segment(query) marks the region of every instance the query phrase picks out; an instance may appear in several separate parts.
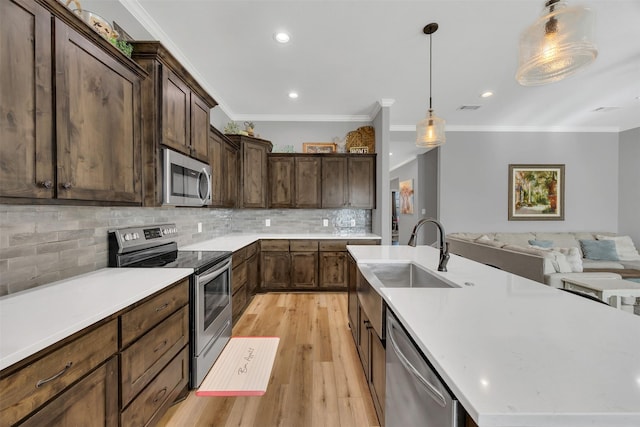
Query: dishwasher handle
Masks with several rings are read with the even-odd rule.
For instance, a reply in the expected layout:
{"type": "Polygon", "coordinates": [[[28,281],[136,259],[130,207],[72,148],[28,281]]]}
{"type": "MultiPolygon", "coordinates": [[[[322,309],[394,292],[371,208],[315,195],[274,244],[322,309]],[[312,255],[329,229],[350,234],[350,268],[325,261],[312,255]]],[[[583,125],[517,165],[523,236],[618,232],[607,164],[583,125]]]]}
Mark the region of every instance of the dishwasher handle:
{"type": "Polygon", "coordinates": [[[400,349],[394,336],[395,332],[393,328],[397,329],[394,318],[390,316],[387,318],[388,324],[388,339],[401,364],[421,383],[431,396],[440,406],[445,407],[446,405],[446,399],[438,389],[438,388],[421,375],[417,368],[411,364],[411,363],[400,349]]]}

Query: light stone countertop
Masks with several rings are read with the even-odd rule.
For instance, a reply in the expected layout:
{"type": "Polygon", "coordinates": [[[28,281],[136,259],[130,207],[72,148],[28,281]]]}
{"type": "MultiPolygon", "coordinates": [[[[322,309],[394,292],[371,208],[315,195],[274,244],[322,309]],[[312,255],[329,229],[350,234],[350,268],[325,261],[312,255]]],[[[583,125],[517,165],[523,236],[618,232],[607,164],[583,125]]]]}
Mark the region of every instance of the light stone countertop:
{"type": "Polygon", "coordinates": [[[370,233],[342,233],[338,234],[320,233],[289,233],[285,234],[281,233],[258,233],[232,233],[220,237],[197,243],[190,244],[179,248],[181,250],[208,250],[212,251],[216,250],[235,251],[256,241],[262,239],[281,239],[296,240],[300,239],[309,240],[380,240],[381,236],[370,233]]]}
{"type": "Polygon", "coordinates": [[[358,263],[413,262],[462,287],[446,289],[380,288],[379,283],[374,285],[460,402],[480,427],[492,426],[529,427],[571,426],[640,427],[640,317],[572,295],[536,282],[453,255],[448,264],[448,273],[437,272],[438,250],[427,246],[347,246],[358,263]],[[465,286],[464,282],[472,282],[475,286],[465,286]]]}
{"type": "Polygon", "coordinates": [[[6,296],[0,297],[0,370],[10,366],[83,329],[161,290],[193,273],[193,269],[175,268],[163,269],[105,268],[96,271],[6,296]]]}

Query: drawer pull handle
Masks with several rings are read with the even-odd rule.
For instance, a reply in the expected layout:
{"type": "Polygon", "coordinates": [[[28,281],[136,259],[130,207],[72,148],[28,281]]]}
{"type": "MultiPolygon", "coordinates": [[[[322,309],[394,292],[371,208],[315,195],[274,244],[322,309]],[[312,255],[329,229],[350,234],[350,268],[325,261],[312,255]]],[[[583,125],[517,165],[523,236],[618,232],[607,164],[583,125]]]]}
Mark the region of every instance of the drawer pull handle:
{"type": "Polygon", "coordinates": [[[166,303],[162,305],[158,307],[157,307],[155,311],[158,312],[163,310],[167,308],[169,305],[170,304],[166,303]]]}
{"type": "Polygon", "coordinates": [[[156,347],[153,351],[155,353],[157,352],[165,346],[168,342],[168,340],[166,338],[161,344],[156,347]]]}
{"type": "Polygon", "coordinates": [[[153,403],[155,404],[163,398],[167,391],[167,387],[164,387],[157,393],[155,399],[154,397],[153,403]]]}
{"type": "Polygon", "coordinates": [[[51,381],[56,379],[64,374],[68,369],[72,367],[73,362],[68,362],[62,370],[49,378],[40,380],[36,383],[35,387],[38,388],[51,381]]]}

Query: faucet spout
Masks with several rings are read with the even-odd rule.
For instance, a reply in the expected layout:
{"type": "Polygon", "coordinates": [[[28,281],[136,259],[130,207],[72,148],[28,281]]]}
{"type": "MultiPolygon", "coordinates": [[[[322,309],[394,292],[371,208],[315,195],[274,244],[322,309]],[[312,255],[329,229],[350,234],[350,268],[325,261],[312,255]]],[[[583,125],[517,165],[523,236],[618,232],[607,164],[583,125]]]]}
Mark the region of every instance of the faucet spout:
{"type": "Polygon", "coordinates": [[[437,220],[433,218],[423,218],[416,224],[413,230],[409,240],[408,245],[415,247],[416,246],[417,234],[418,230],[426,223],[432,223],[436,225],[439,231],[439,244],[440,254],[439,258],[438,271],[446,272],[447,270],[446,266],[450,257],[448,247],[448,243],[445,243],[445,231],[443,225],[437,220]]]}

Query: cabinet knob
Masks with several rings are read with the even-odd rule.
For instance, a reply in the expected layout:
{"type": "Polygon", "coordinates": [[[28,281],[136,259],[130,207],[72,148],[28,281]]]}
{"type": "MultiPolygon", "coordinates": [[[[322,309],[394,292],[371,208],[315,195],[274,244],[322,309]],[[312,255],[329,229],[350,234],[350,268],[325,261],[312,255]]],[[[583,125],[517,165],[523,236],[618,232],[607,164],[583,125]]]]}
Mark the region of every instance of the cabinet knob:
{"type": "Polygon", "coordinates": [[[62,188],[66,190],[68,190],[72,188],[72,184],[69,182],[65,182],[67,183],[62,184],[62,188]]]}
{"type": "Polygon", "coordinates": [[[42,187],[46,188],[47,189],[51,189],[53,185],[52,181],[50,180],[46,180],[44,181],[40,181],[38,184],[42,187]]]}

